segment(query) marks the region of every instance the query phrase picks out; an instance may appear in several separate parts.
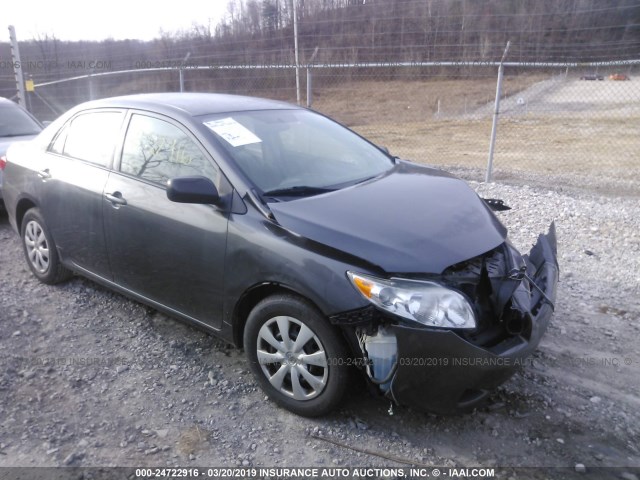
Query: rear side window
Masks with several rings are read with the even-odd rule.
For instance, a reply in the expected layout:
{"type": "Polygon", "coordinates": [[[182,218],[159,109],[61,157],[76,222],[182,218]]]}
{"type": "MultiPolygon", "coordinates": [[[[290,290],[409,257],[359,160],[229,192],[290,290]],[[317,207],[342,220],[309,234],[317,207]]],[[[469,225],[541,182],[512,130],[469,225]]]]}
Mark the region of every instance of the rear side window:
{"type": "Polygon", "coordinates": [[[55,153],[59,154],[63,154],[66,138],[68,126],[66,124],[58,133],[56,137],[49,147],[49,151],[55,153]]]}
{"type": "Polygon", "coordinates": [[[183,130],[172,124],[160,119],[134,113],[131,118],[124,143],[120,170],[124,173],[165,186],[169,179],[181,176],[201,175],[207,177],[216,183],[217,177],[217,171],[215,166],[202,152],[198,145],[183,130]]]}
{"type": "MultiPolygon", "coordinates": [[[[66,129],[66,140],[64,140],[63,154],[75,158],[106,167],[110,166],[117,137],[121,127],[123,116],[122,112],[112,111],[105,111],[81,114],[74,118],[66,129]]],[[[57,139],[53,146],[54,151],[61,149],[57,139]]],[[[64,138],[64,132],[60,137],[64,138]]]]}

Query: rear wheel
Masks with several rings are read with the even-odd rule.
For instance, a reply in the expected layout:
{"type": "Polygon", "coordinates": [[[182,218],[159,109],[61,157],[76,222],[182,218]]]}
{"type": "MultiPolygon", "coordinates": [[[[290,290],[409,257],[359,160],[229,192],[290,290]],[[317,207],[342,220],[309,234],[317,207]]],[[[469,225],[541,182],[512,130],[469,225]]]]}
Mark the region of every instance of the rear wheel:
{"type": "Polygon", "coordinates": [[[55,284],[65,280],[71,276],[71,272],[61,265],[55,244],[49,232],[40,212],[37,208],[32,208],[25,213],[21,225],[21,235],[25,257],[32,272],[41,282],[48,284],[55,284]]]}
{"type": "Polygon", "coordinates": [[[275,295],[260,302],[249,315],[244,334],[244,347],[253,373],[262,388],[273,401],[294,413],[305,416],[318,416],[326,414],[339,404],[348,386],[347,350],[341,336],[311,304],[293,295],[275,295]]]}

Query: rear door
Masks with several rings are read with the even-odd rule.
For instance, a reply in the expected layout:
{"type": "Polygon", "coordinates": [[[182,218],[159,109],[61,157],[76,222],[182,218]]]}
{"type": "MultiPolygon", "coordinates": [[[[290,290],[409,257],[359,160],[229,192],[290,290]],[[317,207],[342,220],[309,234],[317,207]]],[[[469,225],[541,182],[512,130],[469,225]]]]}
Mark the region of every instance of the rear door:
{"type": "Polygon", "coordinates": [[[108,279],[111,275],[106,248],[103,220],[103,192],[113,160],[115,146],[121,132],[125,115],[122,110],[89,110],[78,114],[63,126],[38,164],[40,207],[63,259],[82,269],[108,279]]]}
{"type": "Polygon", "coordinates": [[[208,325],[219,328],[221,323],[224,262],[226,246],[228,214],[215,206],[174,203],[166,198],[166,180],[179,176],[202,175],[210,178],[222,193],[230,187],[212,159],[193,135],[183,126],[165,117],[139,112],[132,112],[127,120],[128,124],[118,168],[113,170],[105,188],[105,224],[109,256],[115,282],[127,289],[208,325]]]}

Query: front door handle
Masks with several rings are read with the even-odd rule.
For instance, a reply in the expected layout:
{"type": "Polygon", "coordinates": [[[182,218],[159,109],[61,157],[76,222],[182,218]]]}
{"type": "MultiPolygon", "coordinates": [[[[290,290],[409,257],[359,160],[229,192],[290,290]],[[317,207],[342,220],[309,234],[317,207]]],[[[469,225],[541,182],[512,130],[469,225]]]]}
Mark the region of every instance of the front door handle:
{"type": "Polygon", "coordinates": [[[116,192],[112,193],[105,193],[104,196],[107,200],[111,202],[114,206],[120,206],[127,205],[127,201],[123,198],[121,193],[119,192],[116,192]]]}
{"type": "Polygon", "coordinates": [[[51,178],[50,170],[48,168],[37,172],[38,177],[42,179],[42,180],[46,180],[51,178]]]}

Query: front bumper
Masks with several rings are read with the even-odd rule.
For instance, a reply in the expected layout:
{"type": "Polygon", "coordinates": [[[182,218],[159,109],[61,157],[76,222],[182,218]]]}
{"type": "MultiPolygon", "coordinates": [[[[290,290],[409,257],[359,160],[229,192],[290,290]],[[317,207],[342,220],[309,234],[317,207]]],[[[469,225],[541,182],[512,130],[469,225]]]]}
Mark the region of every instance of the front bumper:
{"type": "Polygon", "coordinates": [[[558,273],[555,228],[552,223],[548,235],[541,235],[529,255],[524,257],[527,269],[523,282],[533,281],[537,287],[532,285],[525,299],[521,290],[514,294],[513,305],[531,322],[526,334],[510,336],[499,343],[490,347],[476,346],[453,331],[409,327],[405,325],[392,325],[391,328],[397,339],[397,369],[392,381],[389,393],[398,404],[442,414],[454,413],[472,408],[482,402],[490,391],[507,380],[525,363],[525,359],[536,349],[550,321],[556,296],[558,273]]]}

